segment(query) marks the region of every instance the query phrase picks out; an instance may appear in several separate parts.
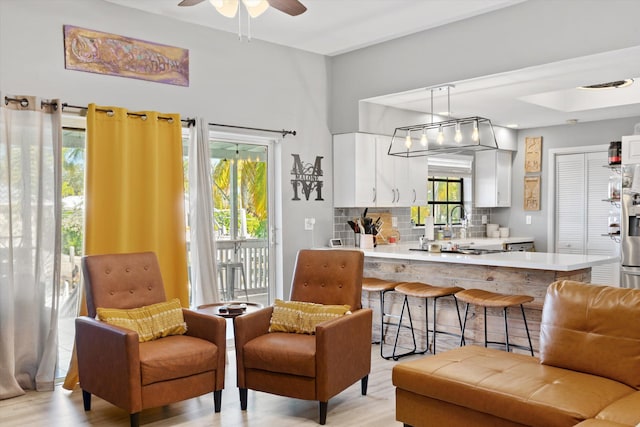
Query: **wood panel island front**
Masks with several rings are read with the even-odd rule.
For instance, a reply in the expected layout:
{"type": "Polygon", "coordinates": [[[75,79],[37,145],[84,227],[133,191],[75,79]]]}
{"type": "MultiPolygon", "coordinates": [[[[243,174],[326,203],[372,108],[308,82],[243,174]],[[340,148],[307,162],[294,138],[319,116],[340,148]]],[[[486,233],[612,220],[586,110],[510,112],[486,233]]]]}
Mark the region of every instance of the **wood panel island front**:
{"type": "MultiPolygon", "coordinates": [[[[536,354],[538,350],[539,328],[542,307],[547,287],[553,282],[559,280],[573,280],[590,283],[592,266],[617,262],[619,257],[535,252],[505,252],[481,254],[435,253],[415,250],[417,243],[392,246],[381,246],[371,249],[363,249],[365,257],[364,276],[381,278],[398,282],[421,282],[436,286],[457,286],[467,289],[473,288],[508,294],[520,294],[533,296],[534,300],[525,306],[527,321],[536,354]]],[[[454,333],[460,333],[453,297],[438,299],[438,328],[454,333]]],[[[477,312],[470,306],[465,335],[466,344],[483,345],[484,335],[483,313],[480,308],[477,312]]],[[[425,303],[423,299],[410,298],[409,302],[418,348],[425,348],[425,303]]],[[[526,334],[520,310],[509,310],[509,329],[510,341],[521,345],[526,344],[526,334]]],[[[489,341],[504,341],[504,318],[501,310],[489,310],[487,316],[489,341]]],[[[363,305],[374,308],[374,340],[379,340],[380,334],[379,294],[363,292],[363,305]]],[[[399,316],[402,307],[403,297],[394,292],[388,292],[385,298],[385,312],[399,316]]],[[[401,328],[398,344],[400,353],[413,346],[410,330],[401,328]]],[[[438,338],[438,352],[459,345],[459,340],[439,333],[438,338]]],[[[387,326],[385,336],[385,345],[393,345],[396,335],[396,327],[387,326]]],[[[460,314],[464,317],[464,305],[459,301],[460,314]]],[[[432,302],[429,301],[429,321],[432,317],[432,302]]],[[[390,318],[391,321],[397,322],[397,318],[390,318]]]]}

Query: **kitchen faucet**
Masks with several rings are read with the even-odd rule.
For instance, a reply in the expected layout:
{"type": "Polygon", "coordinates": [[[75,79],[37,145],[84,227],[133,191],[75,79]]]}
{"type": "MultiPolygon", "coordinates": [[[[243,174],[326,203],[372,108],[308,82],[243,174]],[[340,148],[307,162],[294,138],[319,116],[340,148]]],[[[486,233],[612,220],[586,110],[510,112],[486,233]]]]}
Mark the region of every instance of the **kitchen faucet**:
{"type": "Polygon", "coordinates": [[[467,213],[463,205],[457,205],[452,208],[452,209],[449,215],[449,223],[448,225],[450,230],[453,231],[452,224],[452,219],[454,211],[458,208],[462,209],[461,210],[461,224],[463,228],[462,230],[464,231],[464,236],[459,236],[462,238],[466,238],[467,220],[467,213]]]}

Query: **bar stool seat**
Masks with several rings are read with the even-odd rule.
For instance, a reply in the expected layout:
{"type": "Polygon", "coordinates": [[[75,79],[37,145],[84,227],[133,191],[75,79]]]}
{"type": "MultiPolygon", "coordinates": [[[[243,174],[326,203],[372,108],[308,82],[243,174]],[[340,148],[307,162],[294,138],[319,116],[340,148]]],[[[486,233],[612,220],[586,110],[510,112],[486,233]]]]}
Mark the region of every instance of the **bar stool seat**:
{"type": "Polygon", "coordinates": [[[465,289],[456,286],[450,287],[444,287],[436,286],[420,282],[405,282],[395,286],[395,291],[404,295],[403,305],[398,324],[392,359],[397,360],[401,357],[412,354],[423,354],[429,351],[429,331],[433,333],[431,350],[434,355],[436,352],[436,334],[440,333],[450,335],[462,337],[462,323],[456,297],[455,294],[465,289]],[[442,297],[453,296],[461,332],[460,335],[446,331],[437,330],[437,299],[442,297]],[[425,349],[418,351],[415,336],[408,299],[410,297],[425,298],[425,330],[426,334],[425,343],[425,349]],[[400,354],[396,354],[397,345],[405,310],[406,308],[408,314],[413,343],[413,349],[405,353],[400,354]],[[429,297],[433,299],[433,326],[430,331],[428,321],[428,307],[426,303],[429,297]]]}
{"type": "Polygon", "coordinates": [[[464,320],[462,328],[463,334],[460,346],[464,345],[464,332],[470,304],[483,307],[484,313],[484,337],[485,347],[489,344],[496,344],[505,345],[507,353],[513,347],[529,350],[532,356],[534,355],[532,344],[524,310],[523,304],[534,301],[534,297],[527,295],[516,295],[496,293],[480,289],[468,289],[456,293],[456,298],[466,303],[464,320]],[[507,308],[520,306],[527,336],[529,346],[527,346],[509,343],[507,308]],[[505,342],[488,341],[487,336],[487,307],[503,309],[505,330],[505,342]]]}
{"type": "Polygon", "coordinates": [[[385,325],[391,325],[392,323],[385,320],[385,316],[390,316],[390,314],[385,312],[385,308],[384,301],[386,292],[392,292],[400,282],[399,282],[371,277],[364,277],[362,281],[362,289],[370,293],[379,292],[381,318],[380,331],[380,341],[374,341],[373,344],[380,344],[380,353],[382,358],[390,358],[385,356],[383,350],[386,332],[385,331],[385,325]]]}

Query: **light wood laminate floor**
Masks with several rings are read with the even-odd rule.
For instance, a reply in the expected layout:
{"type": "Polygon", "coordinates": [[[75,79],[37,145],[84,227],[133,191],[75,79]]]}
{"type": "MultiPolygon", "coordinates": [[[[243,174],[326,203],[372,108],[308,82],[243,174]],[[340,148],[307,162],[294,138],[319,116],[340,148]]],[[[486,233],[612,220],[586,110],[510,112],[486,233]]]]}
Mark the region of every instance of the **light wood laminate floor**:
{"type": "MultiPolygon", "coordinates": [[[[234,352],[229,350],[225,388],[222,395],[222,411],[214,414],[212,393],[207,395],[159,408],[144,410],[140,415],[141,426],[222,426],[226,427],[241,426],[263,427],[274,426],[283,427],[318,426],[318,403],[266,394],[249,390],[247,411],[241,411],[236,383],[234,352]]],[[[83,411],[81,391],[77,387],[72,393],[57,386],[53,392],[41,392],[29,391],[24,396],[0,401],[0,425],[4,427],[13,426],[129,426],[129,416],[126,412],[94,396],[92,402],[92,410],[88,412],[83,411]]],[[[382,427],[402,426],[395,419],[395,391],[391,381],[391,371],[396,362],[382,359],[379,354],[379,345],[372,345],[372,371],[369,377],[368,393],[363,397],[360,392],[360,382],[353,385],[329,401],[327,426],[382,427]]],[[[403,361],[427,355],[414,355],[400,359],[403,361]]]]}

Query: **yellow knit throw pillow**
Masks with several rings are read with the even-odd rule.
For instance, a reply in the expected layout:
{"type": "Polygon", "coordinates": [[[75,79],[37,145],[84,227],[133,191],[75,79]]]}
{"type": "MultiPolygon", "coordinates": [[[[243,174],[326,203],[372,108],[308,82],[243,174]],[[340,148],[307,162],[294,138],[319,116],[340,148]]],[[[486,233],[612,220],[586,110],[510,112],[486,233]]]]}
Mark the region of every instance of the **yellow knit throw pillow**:
{"type": "Polygon", "coordinates": [[[172,300],[138,308],[130,309],[97,308],[98,319],[107,323],[136,331],[138,334],[139,342],[144,342],[171,335],[178,335],[183,334],[187,331],[187,326],[184,320],[182,309],[179,299],[175,298],[172,300]]]}
{"type": "Polygon", "coordinates": [[[340,317],[346,314],[350,314],[350,305],[324,305],[307,302],[293,301],[284,301],[276,298],[270,324],[269,332],[290,332],[304,334],[315,334],[316,325],[325,321],[340,317]]]}

